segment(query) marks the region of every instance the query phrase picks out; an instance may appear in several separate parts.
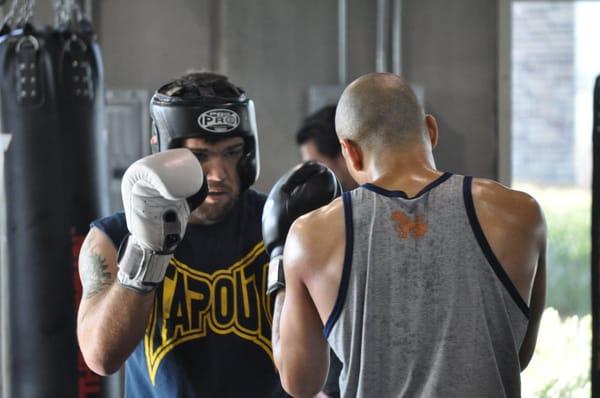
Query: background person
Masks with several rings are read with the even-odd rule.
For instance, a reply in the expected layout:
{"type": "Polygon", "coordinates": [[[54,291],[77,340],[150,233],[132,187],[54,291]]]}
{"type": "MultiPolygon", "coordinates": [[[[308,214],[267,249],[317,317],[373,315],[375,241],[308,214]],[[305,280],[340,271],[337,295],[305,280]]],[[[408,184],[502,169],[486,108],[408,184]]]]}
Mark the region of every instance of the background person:
{"type": "Polygon", "coordinates": [[[296,141],[300,150],[302,161],[315,161],[323,164],[333,171],[340,182],[345,191],[356,188],[358,185],[352,178],[349,173],[341,152],[341,147],[335,129],[335,105],[329,105],[313,113],[303,120],[302,124],[296,135],[296,141]]]}

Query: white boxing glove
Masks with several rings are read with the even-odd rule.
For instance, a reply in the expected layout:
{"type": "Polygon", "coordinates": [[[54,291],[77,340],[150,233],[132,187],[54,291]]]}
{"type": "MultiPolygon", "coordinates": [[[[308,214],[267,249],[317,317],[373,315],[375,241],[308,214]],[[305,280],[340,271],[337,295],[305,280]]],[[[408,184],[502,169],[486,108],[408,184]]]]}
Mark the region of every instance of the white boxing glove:
{"type": "Polygon", "coordinates": [[[190,203],[186,200],[193,197],[197,203],[205,198],[207,189],[203,172],[200,163],[190,149],[178,148],[150,155],[135,162],[127,169],[122,179],[121,190],[127,225],[130,234],[119,248],[118,279],[122,285],[141,292],[149,292],[162,282],[169,262],[177,246],[183,237],[190,212],[190,203]]]}

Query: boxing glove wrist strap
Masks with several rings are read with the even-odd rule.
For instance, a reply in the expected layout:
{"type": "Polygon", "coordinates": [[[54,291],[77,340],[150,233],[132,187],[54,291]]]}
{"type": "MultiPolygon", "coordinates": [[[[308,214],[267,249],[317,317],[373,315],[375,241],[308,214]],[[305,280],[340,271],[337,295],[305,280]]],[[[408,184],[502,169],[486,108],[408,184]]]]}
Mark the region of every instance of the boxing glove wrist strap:
{"type": "Polygon", "coordinates": [[[173,252],[163,253],[157,252],[142,246],[129,234],[120,246],[118,256],[118,265],[119,269],[117,279],[122,285],[126,287],[142,293],[148,293],[155,289],[158,284],[162,282],[168,265],[173,255],[173,252]]]}
{"type": "Polygon", "coordinates": [[[270,260],[268,271],[267,294],[271,295],[280,289],[285,288],[285,279],[283,265],[283,255],[277,255],[270,260]]]}

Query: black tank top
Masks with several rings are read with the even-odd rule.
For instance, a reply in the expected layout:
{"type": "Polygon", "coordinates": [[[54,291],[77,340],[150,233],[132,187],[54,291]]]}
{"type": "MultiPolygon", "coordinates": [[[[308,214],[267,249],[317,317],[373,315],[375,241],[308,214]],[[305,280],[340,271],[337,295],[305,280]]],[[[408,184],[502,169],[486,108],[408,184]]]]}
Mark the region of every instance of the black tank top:
{"type": "MultiPolygon", "coordinates": [[[[126,363],[126,397],[261,397],[284,396],[272,359],[271,334],[272,304],[265,287],[268,256],[265,252],[261,234],[261,217],[265,196],[249,189],[244,192],[228,216],[221,223],[210,225],[188,224],[185,235],[168,268],[164,282],[157,291],[146,334],[126,363]]],[[[118,247],[127,233],[124,213],[117,214],[94,222],[91,225],[104,231],[118,247]]]]}

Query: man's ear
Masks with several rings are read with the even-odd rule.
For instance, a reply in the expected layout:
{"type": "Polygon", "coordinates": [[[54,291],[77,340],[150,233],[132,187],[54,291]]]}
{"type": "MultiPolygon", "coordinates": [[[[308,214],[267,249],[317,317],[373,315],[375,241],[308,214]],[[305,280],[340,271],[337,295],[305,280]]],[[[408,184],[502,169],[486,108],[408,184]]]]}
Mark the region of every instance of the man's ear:
{"type": "Polygon", "coordinates": [[[361,148],[354,142],[350,140],[346,139],[342,139],[340,142],[342,149],[342,153],[354,170],[358,172],[363,170],[363,161],[364,163],[363,154],[361,148]]]}
{"type": "Polygon", "coordinates": [[[433,149],[437,146],[438,142],[438,125],[436,119],[431,114],[427,114],[425,117],[425,121],[426,127],[427,128],[430,140],[432,149],[433,149]]]}

